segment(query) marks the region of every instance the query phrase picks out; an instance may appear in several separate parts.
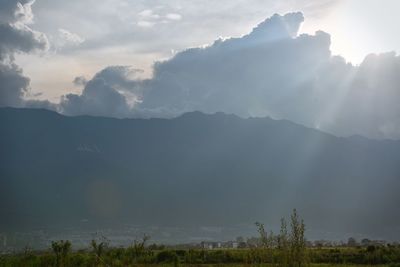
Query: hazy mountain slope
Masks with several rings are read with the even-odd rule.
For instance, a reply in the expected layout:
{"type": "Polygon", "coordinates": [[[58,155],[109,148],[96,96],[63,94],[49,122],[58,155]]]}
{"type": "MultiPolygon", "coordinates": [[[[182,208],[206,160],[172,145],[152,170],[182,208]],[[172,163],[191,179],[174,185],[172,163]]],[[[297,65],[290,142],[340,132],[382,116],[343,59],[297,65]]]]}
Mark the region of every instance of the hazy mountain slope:
{"type": "Polygon", "coordinates": [[[400,209],[398,205],[400,201],[400,142],[371,140],[360,137],[339,138],[286,121],[277,121],[270,119],[242,119],[235,116],[222,114],[206,115],[195,111],[172,120],[156,119],[145,120],[137,119],[122,120],[92,117],[66,117],[49,111],[3,108],[0,113],[0,227],[5,230],[36,226],[77,225],[85,218],[94,225],[126,222],[165,225],[227,225],[253,222],[257,220],[276,223],[280,216],[288,214],[291,208],[297,207],[304,216],[310,228],[327,231],[358,232],[400,237],[400,209]]]}

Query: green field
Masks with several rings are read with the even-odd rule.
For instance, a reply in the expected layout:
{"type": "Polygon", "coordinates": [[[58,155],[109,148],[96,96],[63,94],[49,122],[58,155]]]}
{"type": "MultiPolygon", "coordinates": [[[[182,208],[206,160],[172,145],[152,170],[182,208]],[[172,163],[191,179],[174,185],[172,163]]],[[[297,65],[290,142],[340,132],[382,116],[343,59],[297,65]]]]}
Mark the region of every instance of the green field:
{"type": "Polygon", "coordinates": [[[154,250],[138,246],[133,246],[128,248],[105,248],[97,251],[92,249],[61,253],[58,254],[52,250],[41,252],[26,252],[18,254],[0,256],[0,267],[23,266],[119,266],[230,266],[257,266],[302,267],[308,266],[317,267],[340,266],[342,267],[349,266],[355,267],[360,266],[387,266],[400,267],[400,247],[393,246],[345,248],[306,248],[304,256],[304,260],[300,262],[283,261],[281,253],[278,249],[222,249],[214,250],[192,249],[172,249],[154,250]]]}

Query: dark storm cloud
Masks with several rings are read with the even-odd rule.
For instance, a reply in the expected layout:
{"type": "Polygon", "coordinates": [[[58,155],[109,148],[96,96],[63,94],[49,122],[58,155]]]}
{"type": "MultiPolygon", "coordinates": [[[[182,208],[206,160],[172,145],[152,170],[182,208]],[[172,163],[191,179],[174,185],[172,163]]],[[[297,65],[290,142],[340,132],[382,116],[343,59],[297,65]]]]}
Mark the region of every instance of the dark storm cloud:
{"type": "Polygon", "coordinates": [[[28,24],[32,22],[33,17],[30,6],[34,1],[18,1],[2,0],[0,3],[0,106],[24,106],[25,104],[23,97],[25,93],[29,90],[29,79],[23,75],[22,70],[14,62],[14,54],[21,52],[28,53],[46,49],[48,45],[46,36],[29,28],[28,24]]]}
{"type": "Polygon", "coordinates": [[[47,45],[47,41],[44,35],[31,30],[28,26],[22,25],[0,24],[0,59],[2,60],[6,57],[11,55],[16,52],[23,52],[27,53],[32,52],[36,50],[41,50],[46,49],[47,45]]]}
{"type": "Polygon", "coordinates": [[[22,97],[24,93],[28,90],[29,83],[29,79],[23,76],[20,68],[12,63],[10,64],[0,64],[0,106],[6,106],[10,105],[15,106],[21,106],[22,102],[22,97]]]}

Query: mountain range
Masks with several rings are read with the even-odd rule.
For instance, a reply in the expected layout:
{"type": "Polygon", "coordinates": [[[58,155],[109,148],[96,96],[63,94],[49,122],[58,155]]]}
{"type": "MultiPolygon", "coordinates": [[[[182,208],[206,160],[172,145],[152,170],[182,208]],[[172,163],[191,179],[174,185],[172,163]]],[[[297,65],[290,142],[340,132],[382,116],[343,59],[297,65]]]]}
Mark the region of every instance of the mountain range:
{"type": "Polygon", "coordinates": [[[12,231],[37,227],[66,227],[86,222],[93,226],[125,223],[168,226],[220,225],[225,226],[261,221],[268,225],[279,222],[279,218],[290,213],[296,207],[306,222],[307,228],[330,232],[353,232],[390,239],[400,238],[400,141],[368,139],[360,136],[338,137],[284,120],[274,120],[270,118],[243,118],[222,113],[208,114],[193,111],[172,119],[119,119],[87,116],[67,117],[51,111],[36,109],[0,108],[0,231],[12,231]]]}

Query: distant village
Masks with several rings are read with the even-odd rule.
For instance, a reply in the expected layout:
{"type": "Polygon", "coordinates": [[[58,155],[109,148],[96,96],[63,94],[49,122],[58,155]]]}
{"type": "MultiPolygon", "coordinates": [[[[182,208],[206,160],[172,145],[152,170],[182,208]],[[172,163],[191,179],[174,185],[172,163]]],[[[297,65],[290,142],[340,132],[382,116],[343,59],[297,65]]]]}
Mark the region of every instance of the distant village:
{"type": "MultiPolygon", "coordinates": [[[[377,246],[396,245],[400,244],[397,242],[388,242],[384,240],[372,240],[365,238],[359,241],[354,238],[349,238],[347,242],[343,241],[338,242],[334,241],[324,240],[306,241],[307,247],[360,247],[377,246]]],[[[238,238],[234,241],[220,242],[208,242],[204,241],[199,244],[191,244],[185,246],[187,247],[195,248],[212,249],[230,249],[250,248],[259,246],[259,239],[254,237],[246,240],[246,241],[242,238],[238,238]]]]}

